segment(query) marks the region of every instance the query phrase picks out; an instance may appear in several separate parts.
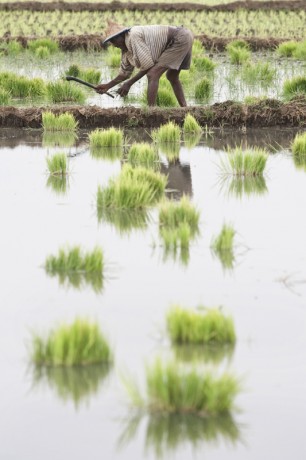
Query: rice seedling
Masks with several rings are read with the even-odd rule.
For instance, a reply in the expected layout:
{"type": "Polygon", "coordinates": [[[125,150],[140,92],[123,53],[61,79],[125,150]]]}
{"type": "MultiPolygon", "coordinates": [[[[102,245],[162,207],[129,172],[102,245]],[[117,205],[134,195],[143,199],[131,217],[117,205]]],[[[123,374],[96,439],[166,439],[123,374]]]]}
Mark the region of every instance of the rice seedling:
{"type": "Polygon", "coordinates": [[[129,149],[127,158],[128,162],[134,166],[136,165],[140,165],[148,167],[154,167],[158,162],[159,158],[157,152],[150,144],[146,143],[133,143],[129,149]]]}
{"type": "Polygon", "coordinates": [[[0,88],[0,105],[9,105],[11,102],[11,97],[10,92],[3,88],[0,88]]]}
{"type": "Polygon", "coordinates": [[[81,104],[85,102],[86,96],[84,92],[79,88],[65,81],[58,81],[54,82],[49,82],[47,85],[47,90],[48,96],[53,103],[70,102],[76,102],[81,104]]]}
{"type": "Polygon", "coordinates": [[[133,230],[143,230],[147,229],[148,224],[150,221],[150,217],[146,209],[139,209],[135,210],[125,209],[117,209],[98,207],[97,210],[97,217],[99,222],[105,222],[109,223],[114,226],[120,235],[126,234],[130,234],[133,230]]]}
{"type": "Polygon", "coordinates": [[[250,84],[268,84],[272,82],[276,75],[276,69],[271,67],[270,62],[261,62],[259,61],[255,63],[246,63],[242,65],[241,79],[250,84]]]}
{"type": "Polygon", "coordinates": [[[212,242],[211,247],[214,253],[220,260],[222,264],[225,269],[232,269],[234,265],[234,260],[235,260],[233,247],[234,239],[236,232],[234,228],[230,225],[224,224],[222,228],[220,234],[214,237],[212,242]]]}
{"type": "Polygon", "coordinates": [[[287,57],[292,57],[297,47],[297,42],[293,41],[289,41],[279,44],[279,45],[276,50],[276,51],[280,56],[287,57]]]}
{"type": "Polygon", "coordinates": [[[226,49],[228,51],[232,48],[245,49],[249,50],[250,48],[249,44],[244,40],[242,39],[236,39],[227,44],[226,49]]]}
{"type": "Polygon", "coordinates": [[[306,60],[306,41],[302,41],[302,42],[297,43],[296,49],[293,52],[293,56],[295,59],[302,60],[306,60]]]}
{"type": "Polygon", "coordinates": [[[60,284],[64,284],[66,281],[74,287],[80,287],[82,280],[92,285],[95,291],[100,292],[103,286],[104,258],[102,250],[100,248],[96,248],[91,252],[83,252],[79,246],[76,246],[71,248],[60,248],[58,255],[51,255],[47,257],[45,264],[45,269],[48,275],[54,276],[58,276],[60,284]]]}
{"type": "Polygon", "coordinates": [[[42,146],[45,147],[57,147],[62,148],[66,147],[67,148],[71,147],[75,145],[78,138],[76,134],[74,132],[60,131],[45,131],[43,132],[42,141],[42,146]]]}
{"type": "Polygon", "coordinates": [[[183,127],[184,134],[198,134],[202,132],[202,128],[201,127],[195,118],[189,113],[185,116],[183,127]]]}
{"type": "Polygon", "coordinates": [[[179,143],[165,142],[160,142],[159,141],[158,146],[160,153],[165,155],[167,160],[170,164],[178,161],[180,153],[180,145],[179,143]]]}
{"type": "Polygon", "coordinates": [[[97,209],[102,208],[127,209],[140,209],[148,206],[152,206],[160,200],[164,194],[167,178],[159,173],[142,167],[133,168],[129,165],[124,165],[120,175],[115,179],[111,179],[108,186],[104,188],[99,187],[97,194],[97,209]]]}
{"type": "Polygon", "coordinates": [[[75,119],[73,115],[67,112],[57,115],[51,112],[47,111],[42,113],[42,126],[45,132],[49,131],[52,132],[59,131],[70,132],[73,136],[73,132],[77,129],[78,123],[75,119]]]}
{"type": "Polygon", "coordinates": [[[121,50],[112,46],[110,46],[107,51],[106,62],[108,66],[113,67],[119,67],[121,62],[121,50]]]}
{"type": "Polygon", "coordinates": [[[15,56],[19,54],[24,50],[22,45],[21,44],[21,43],[16,40],[13,40],[8,42],[6,47],[6,51],[9,56],[15,56]]]}
{"type": "Polygon", "coordinates": [[[156,105],[160,107],[174,107],[178,105],[178,103],[171,89],[160,87],[158,91],[156,101],[156,105]]]}
{"type": "Polygon", "coordinates": [[[144,417],[146,417],[147,423],[145,430],[145,445],[147,454],[156,459],[161,459],[172,458],[180,449],[184,449],[186,445],[190,446],[194,453],[201,443],[203,443],[203,448],[207,448],[208,443],[216,444],[220,441],[228,441],[234,445],[240,438],[240,431],[238,426],[231,414],[228,414],[217,417],[205,417],[194,414],[150,414],[148,418],[144,413],[138,412],[126,420],[120,436],[118,444],[121,449],[125,449],[130,442],[133,442],[135,436],[143,432],[144,424],[144,417]]]}
{"type": "Polygon", "coordinates": [[[71,64],[68,69],[65,73],[67,75],[73,76],[76,77],[80,77],[81,71],[81,69],[79,65],[75,64],[71,64]]]}
{"type": "Polygon", "coordinates": [[[160,228],[164,228],[175,229],[179,227],[183,224],[187,224],[189,226],[191,235],[196,235],[199,230],[199,221],[200,215],[198,211],[191,203],[187,196],[183,196],[179,202],[175,202],[167,201],[162,202],[159,208],[159,224],[160,228]]]}
{"type": "Polygon", "coordinates": [[[44,82],[39,78],[30,79],[23,76],[19,76],[9,72],[2,72],[0,75],[0,86],[11,94],[11,97],[15,98],[22,98],[31,97],[42,96],[46,94],[46,87],[44,82]]]}
{"type": "Polygon", "coordinates": [[[211,59],[205,56],[203,57],[195,57],[193,60],[195,67],[198,71],[211,72],[215,69],[216,65],[211,59]]]}
{"type": "Polygon", "coordinates": [[[68,173],[68,164],[67,157],[65,153],[58,153],[46,158],[48,170],[50,175],[57,176],[66,176],[68,173]]]}
{"type": "Polygon", "coordinates": [[[235,343],[236,338],[234,326],[232,318],[223,314],[220,310],[216,308],[208,309],[204,312],[198,311],[191,311],[180,306],[176,305],[171,308],[167,314],[167,328],[171,341],[178,344],[207,344],[211,343],[218,344],[235,343]]]}
{"type": "Polygon", "coordinates": [[[59,176],[49,175],[46,185],[47,187],[52,189],[52,190],[56,195],[61,196],[66,195],[68,188],[69,185],[67,176],[59,176]]]}
{"type": "Polygon", "coordinates": [[[97,129],[93,131],[88,135],[89,139],[90,147],[93,149],[97,149],[105,147],[123,147],[123,130],[119,129],[113,127],[108,129],[97,129]]]}
{"type": "Polygon", "coordinates": [[[303,134],[297,134],[295,137],[291,147],[292,151],[292,153],[296,156],[306,156],[306,133],[301,133],[303,134]]]}
{"type": "Polygon", "coordinates": [[[228,149],[228,153],[225,159],[221,163],[221,167],[226,175],[227,174],[237,176],[247,176],[251,177],[262,176],[265,168],[268,157],[268,153],[265,149],[257,148],[253,148],[249,147],[247,150],[243,150],[242,147],[237,147],[233,149],[228,149]]]}
{"type": "Polygon", "coordinates": [[[306,93],[306,77],[300,76],[296,77],[295,77],[290,80],[286,80],[283,85],[283,95],[286,100],[290,100],[296,97],[302,96],[305,97],[306,93]]]}
{"type": "Polygon", "coordinates": [[[205,51],[205,49],[202,43],[199,39],[194,39],[192,49],[192,55],[196,57],[202,55],[205,51]]]}
{"type": "Polygon", "coordinates": [[[70,325],[64,324],[53,330],[45,337],[34,334],[32,340],[32,361],[37,366],[82,366],[103,363],[110,363],[112,359],[111,349],[108,342],[102,333],[97,323],[78,318],[70,325]]]}
{"type": "Polygon", "coordinates": [[[49,48],[45,46],[40,46],[35,49],[35,56],[39,58],[40,59],[45,59],[49,57],[51,53],[50,52],[49,48]]]}
{"type": "Polygon", "coordinates": [[[59,47],[57,42],[48,38],[43,38],[34,40],[28,42],[28,49],[35,54],[37,49],[42,47],[48,49],[49,53],[51,54],[55,53],[59,51],[59,47]]]}
{"type": "Polygon", "coordinates": [[[207,101],[211,98],[213,91],[213,85],[210,79],[209,79],[205,77],[199,81],[195,86],[195,98],[198,100],[207,101]]]}
{"type": "Polygon", "coordinates": [[[179,143],[180,141],[180,127],[176,124],[175,123],[170,121],[166,124],[161,126],[157,129],[152,131],[152,137],[155,142],[162,143],[179,143]]]}
{"type": "Polygon", "coordinates": [[[194,366],[189,370],[175,362],[163,362],[158,358],[154,363],[146,368],[146,392],[143,396],[136,383],[132,381],[126,382],[126,386],[133,403],[139,406],[144,407],[150,412],[156,413],[197,414],[208,416],[216,416],[224,414],[230,414],[233,408],[234,399],[241,388],[238,380],[234,377],[226,374],[216,377],[209,373],[196,369],[194,366]]]}
{"type": "Polygon", "coordinates": [[[45,82],[42,79],[38,78],[34,78],[29,81],[28,96],[28,97],[33,98],[37,97],[41,97],[45,96],[47,91],[45,82]]]}
{"type": "Polygon", "coordinates": [[[99,84],[101,77],[101,73],[100,71],[93,68],[89,68],[85,69],[81,69],[80,76],[80,78],[92,84],[99,84]]]}
{"type": "Polygon", "coordinates": [[[87,406],[92,396],[97,394],[108,376],[112,366],[108,363],[102,363],[102,364],[79,366],[35,366],[33,370],[33,380],[35,386],[46,383],[53,389],[59,398],[65,402],[72,400],[77,410],[82,404],[87,406]]]}
{"type": "Polygon", "coordinates": [[[229,47],[228,50],[229,57],[230,59],[230,63],[236,65],[240,65],[244,63],[249,60],[251,54],[249,50],[247,48],[241,47],[229,47]]]}

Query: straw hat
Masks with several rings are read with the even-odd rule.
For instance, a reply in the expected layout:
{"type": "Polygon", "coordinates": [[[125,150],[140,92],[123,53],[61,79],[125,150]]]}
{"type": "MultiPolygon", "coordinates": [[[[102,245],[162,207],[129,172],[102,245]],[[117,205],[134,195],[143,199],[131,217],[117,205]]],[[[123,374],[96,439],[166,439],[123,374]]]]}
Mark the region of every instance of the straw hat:
{"type": "Polygon", "coordinates": [[[108,23],[106,31],[106,34],[107,38],[101,43],[104,45],[110,41],[114,38],[124,33],[128,32],[131,28],[131,27],[124,27],[114,22],[110,21],[108,21],[108,23]]]}

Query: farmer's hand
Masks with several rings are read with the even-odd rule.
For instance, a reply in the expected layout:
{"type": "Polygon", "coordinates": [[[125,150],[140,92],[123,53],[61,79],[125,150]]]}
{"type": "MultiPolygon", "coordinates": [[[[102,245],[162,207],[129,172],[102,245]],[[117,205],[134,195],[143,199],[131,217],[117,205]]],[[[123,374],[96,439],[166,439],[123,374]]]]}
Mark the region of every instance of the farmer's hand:
{"type": "Polygon", "coordinates": [[[109,88],[108,84],[99,84],[101,85],[97,85],[95,91],[100,94],[103,94],[107,92],[109,88]]]}
{"type": "Polygon", "coordinates": [[[127,82],[122,85],[121,86],[117,91],[118,94],[122,97],[128,96],[127,95],[131,87],[131,84],[128,82],[127,82]]]}

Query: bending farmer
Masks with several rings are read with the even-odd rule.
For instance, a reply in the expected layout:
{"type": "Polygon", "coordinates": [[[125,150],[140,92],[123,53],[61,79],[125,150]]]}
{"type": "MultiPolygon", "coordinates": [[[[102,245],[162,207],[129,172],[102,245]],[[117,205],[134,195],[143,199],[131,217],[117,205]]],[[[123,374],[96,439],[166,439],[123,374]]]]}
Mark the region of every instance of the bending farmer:
{"type": "Polygon", "coordinates": [[[187,106],[182,86],[179,78],[179,74],[181,70],[190,68],[192,49],[193,35],[189,30],[182,27],[176,27],[160,25],[138,26],[123,29],[119,26],[113,26],[113,33],[104,40],[103,44],[109,43],[122,50],[120,73],[115,78],[108,83],[98,85],[96,89],[98,93],[103,94],[111,88],[119,83],[126,81],[118,90],[118,94],[123,97],[127,95],[132,85],[146,75],[148,79],[148,88],[147,97],[149,106],[155,106],[160,77],[165,72],[180,106],[187,106]],[[135,67],[141,70],[134,77],[130,78],[135,67]]]}

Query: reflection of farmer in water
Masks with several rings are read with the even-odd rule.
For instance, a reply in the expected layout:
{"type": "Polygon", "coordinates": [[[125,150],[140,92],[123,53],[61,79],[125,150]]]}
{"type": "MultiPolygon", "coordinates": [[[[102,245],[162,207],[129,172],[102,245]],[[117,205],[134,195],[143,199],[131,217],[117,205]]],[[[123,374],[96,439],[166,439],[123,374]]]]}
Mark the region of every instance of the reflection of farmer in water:
{"type": "Polygon", "coordinates": [[[147,97],[149,106],[155,105],[160,78],[165,71],[180,106],[187,106],[179,75],[181,70],[190,68],[193,36],[189,30],[182,27],[176,27],[161,25],[137,26],[129,28],[123,28],[115,24],[111,24],[107,32],[110,35],[104,40],[103,44],[110,42],[112,45],[122,50],[121,66],[119,74],[112,80],[109,83],[97,85],[97,92],[103,94],[117,84],[127,80],[118,90],[118,94],[123,97],[127,95],[132,85],[146,75],[148,80],[148,88],[147,97]],[[134,77],[130,78],[135,67],[141,70],[134,77]]]}
{"type": "Polygon", "coordinates": [[[161,172],[167,175],[168,177],[167,189],[171,190],[170,194],[173,198],[178,199],[182,197],[183,195],[192,196],[192,182],[190,166],[189,164],[182,164],[178,159],[173,163],[169,163],[169,165],[161,164],[161,172]]]}

